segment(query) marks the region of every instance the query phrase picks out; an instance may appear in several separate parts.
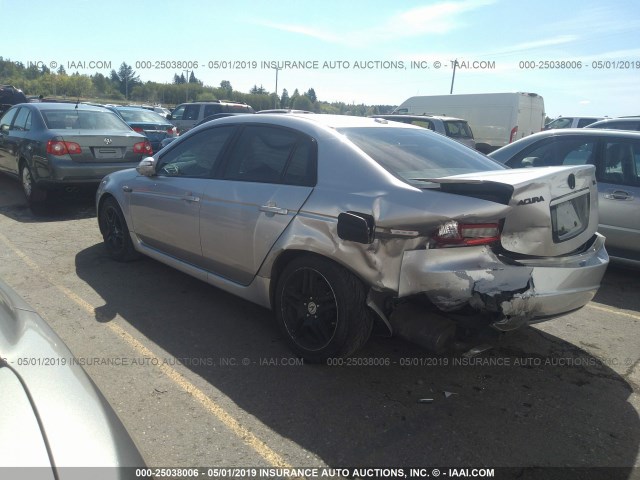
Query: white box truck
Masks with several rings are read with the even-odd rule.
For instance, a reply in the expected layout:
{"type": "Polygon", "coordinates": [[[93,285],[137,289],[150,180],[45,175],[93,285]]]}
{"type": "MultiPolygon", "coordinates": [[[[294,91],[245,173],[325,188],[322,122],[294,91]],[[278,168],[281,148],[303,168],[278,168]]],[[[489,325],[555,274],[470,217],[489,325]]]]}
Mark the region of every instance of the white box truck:
{"type": "Polygon", "coordinates": [[[408,99],[395,109],[393,113],[417,115],[442,115],[460,118],[466,120],[472,129],[478,150],[487,153],[543,129],[545,116],[544,103],[543,97],[535,93],[517,92],[508,93],[460,94],[428,96],[415,96],[408,99]]]}

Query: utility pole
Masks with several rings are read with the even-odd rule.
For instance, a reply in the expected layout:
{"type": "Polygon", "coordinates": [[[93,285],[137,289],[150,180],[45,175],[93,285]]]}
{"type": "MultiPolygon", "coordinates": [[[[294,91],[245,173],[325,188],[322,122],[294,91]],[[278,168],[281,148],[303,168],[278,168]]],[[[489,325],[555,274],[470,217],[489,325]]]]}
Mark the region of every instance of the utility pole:
{"type": "Polygon", "coordinates": [[[281,68],[275,67],[276,73],[275,91],[276,97],[274,100],[274,108],[278,108],[279,99],[278,94],[278,73],[280,69],[281,68]]]}
{"type": "Polygon", "coordinates": [[[455,74],[457,65],[457,59],[456,59],[454,60],[453,61],[453,72],[451,84],[450,93],[451,95],[453,91],[454,82],[455,78],[455,74]]]}
{"type": "Polygon", "coordinates": [[[189,70],[182,70],[187,73],[186,80],[186,102],[188,102],[188,94],[189,76],[189,70]]]}

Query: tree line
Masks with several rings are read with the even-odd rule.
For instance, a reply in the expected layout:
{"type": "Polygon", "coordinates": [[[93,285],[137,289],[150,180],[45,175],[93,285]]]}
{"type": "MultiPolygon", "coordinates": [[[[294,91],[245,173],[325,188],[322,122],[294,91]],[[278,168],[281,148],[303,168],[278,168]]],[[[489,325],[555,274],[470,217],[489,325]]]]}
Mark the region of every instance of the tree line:
{"type": "Polygon", "coordinates": [[[68,74],[62,65],[54,72],[45,65],[26,65],[0,57],[0,84],[12,85],[22,90],[28,96],[62,98],[68,98],[97,101],[104,103],[144,103],[168,105],[175,105],[189,101],[229,100],[248,104],[256,110],[279,108],[299,109],[321,113],[349,114],[362,116],[389,113],[395,107],[391,105],[381,105],[347,104],[343,102],[327,102],[319,100],[314,89],[310,88],[302,93],[296,88],[291,94],[286,88],[280,93],[270,92],[261,86],[254,85],[248,93],[234,90],[229,80],[222,80],[218,87],[204,85],[192,71],[189,76],[175,74],[172,83],[144,82],[131,66],[123,62],[117,71],[113,69],[108,76],[98,73],[90,75],[76,73],[68,74]]]}

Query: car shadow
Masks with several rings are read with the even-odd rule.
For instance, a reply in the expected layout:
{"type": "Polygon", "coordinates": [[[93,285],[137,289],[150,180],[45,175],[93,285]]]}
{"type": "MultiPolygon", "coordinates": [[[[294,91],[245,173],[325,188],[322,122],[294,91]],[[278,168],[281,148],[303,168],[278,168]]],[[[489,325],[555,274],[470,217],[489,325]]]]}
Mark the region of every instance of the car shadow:
{"type": "Polygon", "coordinates": [[[620,309],[630,310],[640,312],[640,297],[637,292],[640,292],[640,277],[638,274],[639,269],[612,263],[608,267],[600,288],[593,301],[620,309]]]}
{"type": "MultiPolygon", "coordinates": [[[[437,465],[509,467],[544,466],[634,466],[640,443],[640,419],[629,401],[633,389],[623,378],[587,352],[561,339],[531,327],[495,340],[489,350],[477,356],[432,355],[418,347],[398,339],[373,338],[353,359],[333,362],[339,366],[303,365],[287,349],[270,312],[149,259],[120,264],[109,259],[101,243],[76,254],[76,274],[102,297],[106,304],[96,310],[96,321],[107,322],[119,316],[277,434],[301,446],[334,468],[396,466],[401,467],[437,465]]],[[[631,469],[623,468],[609,478],[627,478],[631,469]]]]}
{"type": "Polygon", "coordinates": [[[97,187],[84,187],[80,189],[74,188],[54,192],[50,192],[46,201],[37,206],[29,207],[17,181],[5,175],[0,175],[0,214],[22,223],[41,223],[91,218],[96,216],[95,209],[95,195],[97,187]]]}

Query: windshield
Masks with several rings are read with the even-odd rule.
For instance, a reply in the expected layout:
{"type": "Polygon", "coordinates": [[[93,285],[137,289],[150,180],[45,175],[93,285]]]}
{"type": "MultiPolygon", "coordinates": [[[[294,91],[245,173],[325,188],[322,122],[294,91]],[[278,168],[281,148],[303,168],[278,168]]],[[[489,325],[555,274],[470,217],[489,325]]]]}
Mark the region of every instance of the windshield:
{"type": "Polygon", "coordinates": [[[106,111],[68,110],[43,110],[42,113],[47,128],[52,129],[96,130],[108,130],[129,132],[131,128],[113,113],[106,111]]]}
{"type": "Polygon", "coordinates": [[[338,130],[363,151],[391,173],[411,183],[446,176],[494,170],[503,170],[504,166],[465,146],[444,137],[423,129],[403,128],[365,128],[344,128],[338,130]]]}

